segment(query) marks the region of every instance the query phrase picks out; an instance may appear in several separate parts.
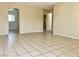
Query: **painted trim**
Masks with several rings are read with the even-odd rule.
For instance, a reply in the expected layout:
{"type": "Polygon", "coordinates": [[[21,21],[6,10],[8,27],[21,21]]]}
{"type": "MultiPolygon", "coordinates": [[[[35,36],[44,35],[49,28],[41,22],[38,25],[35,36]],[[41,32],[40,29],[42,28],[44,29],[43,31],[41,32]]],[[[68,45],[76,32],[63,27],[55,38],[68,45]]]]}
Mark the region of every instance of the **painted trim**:
{"type": "Polygon", "coordinates": [[[79,39],[79,38],[66,35],[59,34],[57,33],[53,33],[53,35],[57,35],[69,38],[74,39],[79,39]]]}

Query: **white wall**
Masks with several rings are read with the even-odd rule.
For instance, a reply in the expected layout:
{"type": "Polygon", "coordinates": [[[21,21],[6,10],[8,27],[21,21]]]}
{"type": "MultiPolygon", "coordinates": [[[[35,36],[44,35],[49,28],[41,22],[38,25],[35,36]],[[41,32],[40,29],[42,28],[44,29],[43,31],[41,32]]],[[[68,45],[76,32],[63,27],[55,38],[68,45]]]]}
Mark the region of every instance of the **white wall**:
{"type": "Polygon", "coordinates": [[[19,21],[22,22],[20,24],[20,31],[21,33],[25,33],[38,32],[43,32],[43,9],[34,7],[32,7],[29,6],[21,10],[22,11],[21,14],[22,18],[19,19],[23,19],[19,21]],[[24,13],[24,11],[25,11],[25,12],[24,13]]]}
{"type": "Polygon", "coordinates": [[[1,7],[0,12],[0,35],[4,35],[8,34],[8,27],[9,29],[8,24],[8,9],[11,8],[16,8],[20,10],[20,18],[19,23],[20,33],[25,33],[38,32],[43,32],[43,9],[41,8],[36,7],[23,4],[13,3],[2,3],[1,1],[0,5],[0,9],[1,7]]]}
{"type": "Polygon", "coordinates": [[[53,26],[53,30],[54,34],[65,36],[69,37],[73,38],[71,37],[79,39],[79,3],[57,3],[59,4],[55,4],[54,7],[54,15],[53,26]]]}
{"type": "Polygon", "coordinates": [[[8,21],[7,16],[8,18],[7,11],[7,6],[6,4],[6,8],[4,4],[3,6],[1,2],[0,4],[0,35],[4,35],[8,34],[8,21]]]}

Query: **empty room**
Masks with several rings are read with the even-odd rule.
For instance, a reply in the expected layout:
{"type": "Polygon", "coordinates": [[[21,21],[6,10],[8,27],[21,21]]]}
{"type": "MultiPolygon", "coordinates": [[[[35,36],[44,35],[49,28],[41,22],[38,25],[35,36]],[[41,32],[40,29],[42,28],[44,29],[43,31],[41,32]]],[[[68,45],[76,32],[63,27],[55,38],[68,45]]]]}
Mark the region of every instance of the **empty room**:
{"type": "Polygon", "coordinates": [[[0,2],[0,57],[79,57],[79,2],[0,2]]]}

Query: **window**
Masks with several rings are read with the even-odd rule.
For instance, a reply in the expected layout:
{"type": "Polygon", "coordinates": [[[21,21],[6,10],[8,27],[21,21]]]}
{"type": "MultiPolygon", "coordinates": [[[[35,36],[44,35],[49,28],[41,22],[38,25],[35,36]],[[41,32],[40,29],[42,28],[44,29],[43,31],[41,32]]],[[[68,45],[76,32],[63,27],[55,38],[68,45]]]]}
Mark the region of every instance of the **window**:
{"type": "Polygon", "coordinates": [[[9,20],[10,21],[15,21],[15,15],[10,15],[8,16],[9,20]]]}

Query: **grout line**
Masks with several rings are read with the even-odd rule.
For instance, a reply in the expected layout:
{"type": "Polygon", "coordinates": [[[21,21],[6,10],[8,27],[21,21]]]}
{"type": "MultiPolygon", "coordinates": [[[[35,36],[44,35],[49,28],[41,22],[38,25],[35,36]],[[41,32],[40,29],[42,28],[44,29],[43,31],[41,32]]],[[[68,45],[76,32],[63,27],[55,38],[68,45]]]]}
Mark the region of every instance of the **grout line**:
{"type": "MultiPolygon", "coordinates": [[[[41,47],[42,46],[39,44],[38,45],[35,41],[34,43],[41,47]]],[[[45,48],[47,48],[48,47],[42,47],[43,48],[46,50],[49,50],[45,48]]],[[[55,50],[59,49],[58,47],[57,49],[53,49],[55,50]]],[[[32,40],[31,39],[31,41],[32,41],[32,40]]],[[[61,48],[61,47],[60,46],[60,48],[61,48]]]]}
{"type": "MultiPolygon", "coordinates": [[[[49,52],[63,48],[64,50],[65,47],[64,46],[50,51],[43,53],[38,49],[34,47],[36,46],[34,46],[25,40],[23,38],[24,43],[26,41],[29,45],[33,47],[33,48],[41,53],[40,55],[35,55],[38,56],[39,56],[49,52]]],[[[31,38],[30,41],[37,45],[38,46],[39,46],[45,49],[47,50],[49,50],[45,48],[48,48],[46,47],[41,46],[41,44],[38,44],[35,40],[34,42],[31,38]]],[[[21,44],[23,43],[21,43],[18,41],[17,41],[20,46],[22,47],[32,56],[28,50],[24,47],[25,46],[21,44]]],[[[6,56],[5,52],[5,48],[4,41],[2,38],[1,42],[2,41],[3,48],[4,52],[3,50],[4,53],[4,56],[6,56]]],[[[16,51],[17,56],[19,56],[17,52],[13,46],[13,45],[9,39],[8,39],[10,42],[14,51],[15,53],[16,51]]],[[[69,46],[75,43],[76,42],[72,42],[67,45],[65,46],[69,46]]],[[[58,56],[63,55],[65,53],[61,53],[63,54],[57,55],[58,56]]],[[[41,42],[43,40],[39,41],[41,40],[36,40],[41,42]]],[[[48,45],[48,47],[49,49],[50,45],[48,45]]],[[[56,54],[52,52],[52,54],[55,54],[56,56],[56,54]]],[[[59,44],[54,44],[57,45],[59,44]]],[[[57,42],[56,40],[55,42],[57,42]]],[[[61,42],[63,42],[62,40],[61,42]]],[[[61,50],[60,52],[62,52],[61,50]]],[[[45,44],[45,43],[44,42],[44,44],[45,44]]],[[[61,43],[60,42],[60,44],[61,44],[61,43]]]]}
{"type": "MultiPolygon", "coordinates": [[[[47,53],[53,51],[55,51],[53,50],[49,51],[44,53],[47,53]]],[[[57,49],[54,49],[56,50],[59,49],[58,47],[57,49]]],[[[58,55],[55,54],[57,57],[58,55]]],[[[53,54],[55,53],[51,53],[53,54]]],[[[31,39],[31,41],[32,41],[32,40],[31,39]]],[[[40,45],[40,44],[39,43],[39,45],[40,45]]],[[[61,46],[61,48],[62,48],[62,47],[61,46]]]]}
{"type": "Polygon", "coordinates": [[[32,56],[29,51],[27,51],[27,50],[21,43],[17,41],[21,46],[22,48],[23,46],[23,49],[27,52],[32,56]]]}
{"type": "Polygon", "coordinates": [[[5,49],[3,41],[3,40],[2,38],[2,42],[3,48],[4,56],[6,56],[5,49]]]}
{"type": "Polygon", "coordinates": [[[17,52],[13,46],[13,45],[9,39],[8,37],[8,39],[11,44],[13,49],[17,56],[19,56],[17,52]]]}
{"type": "MultiPolygon", "coordinates": [[[[28,44],[36,50],[40,52],[42,56],[43,55],[46,56],[37,49],[26,41],[28,44]]],[[[24,39],[24,41],[25,41],[25,40],[24,39]]]]}
{"type": "MultiPolygon", "coordinates": [[[[55,54],[56,56],[60,56],[55,54]]],[[[54,54],[54,53],[53,53],[54,54]]]]}
{"type": "Polygon", "coordinates": [[[32,57],[37,57],[43,55],[45,58],[46,56],[42,54],[39,55],[34,56],[32,57]]]}
{"type": "MultiPolygon", "coordinates": [[[[26,51],[32,56],[27,50],[23,47],[25,50],[26,51]]],[[[16,50],[15,51],[17,55],[18,56],[19,56],[16,50]]],[[[21,47],[23,46],[21,45],[20,43],[21,47]]],[[[17,42],[19,43],[18,40],[17,42]]],[[[10,40],[9,39],[9,41],[10,41],[10,40]]]]}
{"type": "MultiPolygon", "coordinates": [[[[36,50],[40,52],[41,54],[42,55],[43,55],[40,51],[30,44],[26,41],[28,44],[36,50]]],[[[44,54],[44,56],[45,56],[45,55],[44,54]]]]}

